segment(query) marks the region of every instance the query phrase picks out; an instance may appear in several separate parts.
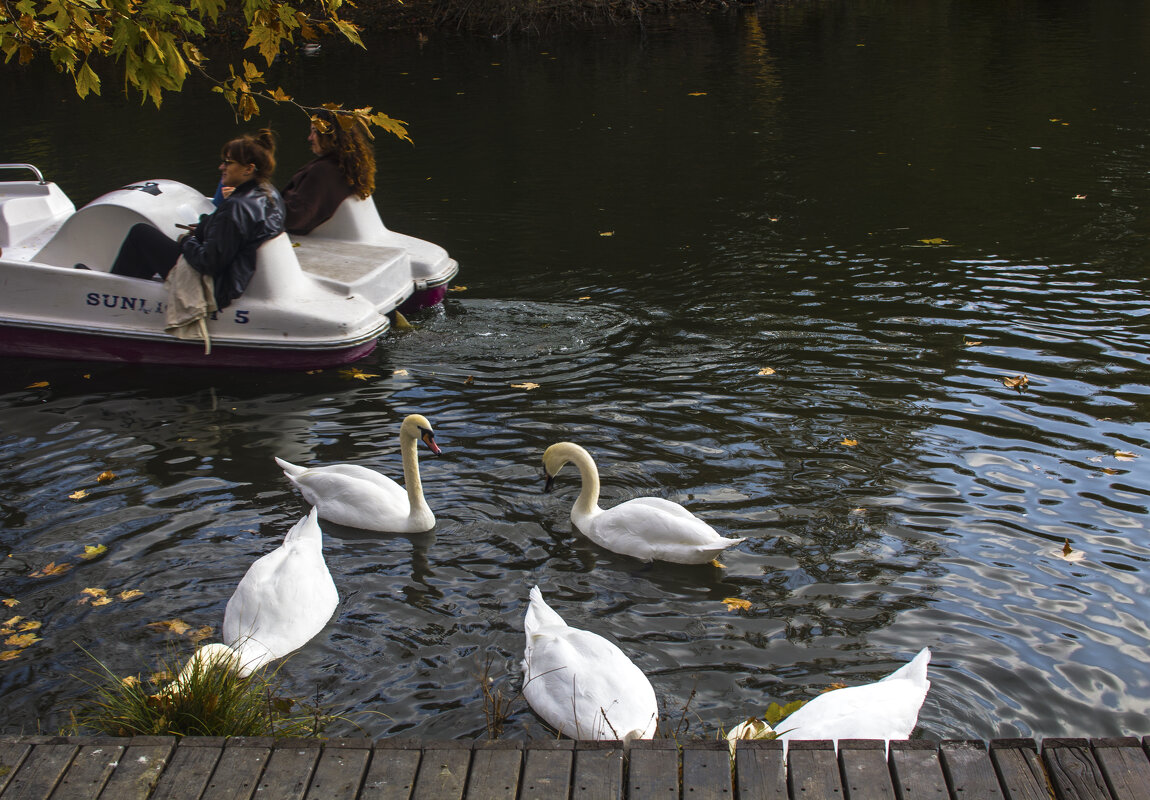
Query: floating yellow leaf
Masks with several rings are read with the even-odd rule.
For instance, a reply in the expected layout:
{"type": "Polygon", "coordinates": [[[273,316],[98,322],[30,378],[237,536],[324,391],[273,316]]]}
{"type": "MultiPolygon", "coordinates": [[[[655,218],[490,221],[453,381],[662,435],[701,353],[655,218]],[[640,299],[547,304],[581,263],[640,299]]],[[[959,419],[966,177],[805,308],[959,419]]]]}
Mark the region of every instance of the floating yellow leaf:
{"type": "Polygon", "coordinates": [[[771,375],[775,374],[776,371],[770,367],[764,367],[759,370],[758,375],[762,376],[771,375]]]}
{"type": "Polygon", "coordinates": [[[82,499],[88,495],[87,490],[80,489],[68,495],[69,499],[78,500],[82,499]]]}
{"type": "Polygon", "coordinates": [[[97,607],[113,603],[113,599],[109,597],[102,597],[92,601],[91,605],[94,607],[97,607]]]}
{"type": "Polygon", "coordinates": [[[1120,474],[1120,471],[1109,467],[1105,467],[1100,470],[1105,474],[1111,475],[1115,475],[1120,474]]]}
{"type": "Polygon", "coordinates": [[[140,681],[138,677],[134,676],[126,676],[120,680],[124,686],[130,687],[134,687],[140,685],[140,681]]]}
{"type": "Polygon", "coordinates": [[[723,599],[722,602],[727,606],[727,610],[731,611],[736,610],[747,610],[751,608],[751,602],[747,600],[738,598],[729,597],[723,599]]]}
{"type": "Polygon", "coordinates": [[[82,558],[90,560],[103,554],[107,551],[107,547],[101,543],[96,545],[86,545],[82,558]]]}
{"type": "Polygon", "coordinates": [[[1136,459],[1137,455],[1131,452],[1125,451],[1116,451],[1113,456],[1118,460],[1126,461],[1130,461],[1136,459]]]}
{"type": "Polygon", "coordinates": [[[98,475],[96,479],[98,483],[106,483],[114,480],[116,476],[113,472],[109,471],[104,471],[98,475]]]}
{"type": "Polygon", "coordinates": [[[602,237],[609,237],[614,236],[614,231],[605,231],[598,234],[602,237]]]}
{"type": "Polygon", "coordinates": [[[397,330],[412,330],[413,327],[403,314],[397,310],[393,312],[394,316],[394,320],[393,327],[397,330]]]}
{"type": "Polygon", "coordinates": [[[968,347],[981,345],[983,343],[980,341],[969,340],[964,338],[963,344],[968,347]]]}
{"type": "Polygon", "coordinates": [[[531,382],[525,382],[527,383],[515,384],[511,384],[511,388],[517,388],[521,389],[530,390],[540,388],[539,384],[531,382]]]}
{"type": "Polygon", "coordinates": [[[2,601],[4,605],[10,608],[14,607],[21,602],[13,598],[7,598],[2,601]]]}
{"type": "Polygon", "coordinates": [[[582,296],[578,298],[579,301],[583,301],[592,299],[591,296],[582,296]]]}
{"type": "Polygon", "coordinates": [[[449,287],[449,291],[454,292],[459,292],[466,291],[468,287],[461,285],[453,285],[449,287]]]}
{"type": "Polygon", "coordinates": [[[180,619],[172,619],[163,621],[148,623],[147,627],[160,631],[169,631],[178,635],[185,633],[191,627],[180,619]]]}
{"type": "Polygon", "coordinates": [[[117,596],[122,601],[129,601],[137,598],[143,596],[143,592],[135,589],[121,591],[117,596]]]}
{"type": "Polygon", "coordinates": [[[1016,388],[1020,393],[1029,386],[1029,378],[1025,374],[1012,377],[1007,377],[1003,378],[1003,384],[1008,388],[1016,388]]]}
{"type": "MultiPolygon", "coordinates": [[[[101,599],[107,597],[107,589],[89,587],[82,590],[81,594],[88,598],[101,599]]],[[[82,598],[80,602],[82,603],[87,602],[86,598],[82,598]]]]}
{"type": "Polygon", "coordinates": [[[20,650],[9,650],[0,652],[0,662],[12,660],[20,656],[23,651],[22,649],[20,650]]]}
{"type": "Polygon", "coordinates": [[[1074,200],[1084,200],[1086,199],[1086,195],[1082,194],[1078,194],[1073,197],[1074,200]]]}
{"type": "Polygon", "coordinates": [[[19,623],[18,630],[22,632],[37,630],[42,627],[42,623],[40,621],[30,620],[19,623]]]}
{"type": "Polygon", "coordinates": [[[48,381],[40,381],[31,384],[24,388],[32,389],[30,388],[44,388],[50,385],[48,381]]]}
{"type": "Polygon", "coordinates": [[[705,96],[708,94],[705,92],[689,92],[688,95],[689,96],[695,97],[700,96],[705,96]]]}
{"type": "Polygon", "coordinates": [[[392,371],[393,376],[405,376],[409,374],[407,369],[397,369],[392,371]]]}
{"type": "Polygon", "coordinates": [[[211,626],[202,626],[188,634],[189,639],[194,643],[197,643],[212,636],[213,630],[211,626]]]}
{"type": "Polygon", "coordinates": [[[379,377],[379,375],[364,372],[354,367],[340,370],[339,373],[343,378],[352,379],[367,380],[368,378],[379,377]]]}
{"type": "Polygon", "coordinates": [[[840,689],[846,688],[846,684],[842,683],[833,683],[819,692],[824,693],[840,689]]]}
{"type": "Polygon", "coordinates": [[[1084,560],[1086,554],[1072,549],[1068,539],[1064,539],[1064,545],[1056,554],[1057,557],[1069,562],[1075,562],[1084,560]]]}
{"type": "Polygon", "coordinates": [[[936,238],[920,239],[919,241],[925,244],[932,245],[937,245],[947,243],[948,240],[942,238],[934,237],[936,238]]]}
{"type": "Polygon", "coordinates": [[[857,446],[858,442],[855,439],[845,438],[839,443],[846,446],[857,446]]]}
{"type": "Polygon", "coordinates": [[[12,628],[20,622],[25,617],[17,615],[4,622],[3,624],[5,628],[12,628]]]}
{"type": "Polygon", "coordinates": [[[712,559],[709,563],[712,566],[719,569],[728,569],[716,559],[712,559]]]}
{"type": "Polygon", "coordinates": [[[468,376],[464,381],[464,385],[470,385],[474,383],[474,379],[472,376],[468,376]]]}
{"type": "Polygon", "coordinates": [[[71,569],[72,565],[66,563],[56,564],[54,561],[41,568],[32,572],[29,577],[37,578],[61,575],[71,569]]]}
{"type": "Polygon", "coordinates": [[[25,634],[12,635],[5,639],[5,644],[14,647],[25,648],[36,642],[41,640],[41,638],[32,633],[23,633],[25,634]]]}

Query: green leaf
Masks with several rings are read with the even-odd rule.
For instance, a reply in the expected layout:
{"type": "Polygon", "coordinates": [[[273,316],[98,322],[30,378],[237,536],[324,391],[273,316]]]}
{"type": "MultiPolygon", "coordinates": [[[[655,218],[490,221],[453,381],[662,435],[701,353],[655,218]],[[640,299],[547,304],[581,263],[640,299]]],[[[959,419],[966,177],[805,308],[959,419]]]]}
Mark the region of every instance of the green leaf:
{"type": "Polygon", "coordinates": [[[76,74],[75,80],[77,93],[80,98],[85,98],[89,92],[100,95],[100,80],[98,76],[86,61],[76,74]]]}

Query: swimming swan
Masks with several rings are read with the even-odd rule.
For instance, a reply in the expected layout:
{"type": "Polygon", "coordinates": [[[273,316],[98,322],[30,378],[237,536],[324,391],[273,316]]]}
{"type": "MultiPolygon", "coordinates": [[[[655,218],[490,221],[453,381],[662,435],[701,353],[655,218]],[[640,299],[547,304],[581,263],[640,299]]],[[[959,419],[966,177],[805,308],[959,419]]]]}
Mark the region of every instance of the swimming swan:
{"type": "Polygon", "coordinates": [[[441,452],[434,440],[434,431],[423,415],[411,414],[404,419],[400,429],[400,447],[403,461],[404,487],[388,477],[365,467],[349,464],[339,464],[309,468],[297,466],[279,458],[275,459],[291,482],[297,487],[306,501],[318,509],[320,518],[343,525],[368,530],[405,533],[429,531],[435,524],[435,516],[424,499],[418,465],[417,440],[422,440],[435,455],[441,452]]]}
{"type": "MultiPolygon", "coordinates": [[[[917,724],[917,717],[930,686],[927,675],[931,654],[930,648],[923,648],[912,660],[889,675],[873,683],[828,691],[815,697],[777,724],[778,739],[784,742],[784,757],[788,740],[834,740],[836,749],[838,739],[884,739],[889,751],[889,740],[907,740],[917,724]]],[[[766,738],[773,728],[765,722],[755,719],[741,723],[730,731],[726,737],[733,743],[738,738],[766,738]]]]}
{"type": "Polygon", "coordinates": [[[545,721],[563,735],[582,740],[621,740],[627,742],[635,738],[650,739],[656,731],[659,711],[654,690],[644,673],[615,645],[597,634],[570,627],[546,604],[538,587],[532,587],[524,622],[526,642],[522,666],[524,674],[523,694],[532,709],[545,721]]]}
{"type": "Polygon", "coordinates": [[[559,442],[548,447],[543,456],[546,478],[546,491],[550,490],[555,476],[567,462],[574,463],[581,473],[581,491],[571,510],[570,517],[573,525],[592,541],[609,550],[648,561],[659,560],[685,564],[700,564],[712,561],[725,549],[743,542],[743,538],[723,538],[711,527],[679,504],[658,497],[642,497],[632,499],[606,510],[598,507],[600,484],[598,471],[592,457],[582,446],[569,442],[559,442]]]}
{"type": "Polygon", "coordinates": [[[214,666],[226,666],[246,675],[302,647],[324,628],[338,605],[338,593],[324,559],[322,548],[322,533],[317,521],[317,512],[314,508],[289,530],[280,546],[254,561],[237,586],[226,607],[223,625],[223,643],[212,643],[199,648],[165,692],[177,691],[190,679],[192,672],[214,666]]]}

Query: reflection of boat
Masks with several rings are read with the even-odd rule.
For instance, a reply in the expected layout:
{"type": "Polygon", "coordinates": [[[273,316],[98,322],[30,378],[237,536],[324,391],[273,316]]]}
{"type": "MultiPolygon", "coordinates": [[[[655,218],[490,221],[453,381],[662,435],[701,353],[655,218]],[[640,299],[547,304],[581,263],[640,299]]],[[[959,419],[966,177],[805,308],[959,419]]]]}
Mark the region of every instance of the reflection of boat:
{"type": "Polygon", "coordinates": [[[248,366],[287,369],[316,368],[351,362],[369,353],[389,326],[388,314],[427,307],[440,302],[458,266],[440,246],[386,229],[371,200],[348,199],[330,220],[294,242],[286,233],[265,242],[258,251],[256,274],[244,295],[209,319],[210,354],[200,340],[179,339],[164,330],[167,293],[162,283],[112,275],[108,271],[129,228],[144,221],[175,237],[178,224],[190,224],[215,209],[210,200],[187,185],[167,180],[148,181],[111,191],[77,210],[64,193],[31,165],[3,164],[0,169],[24,169],[35,173],[37,180],[0,181],[0,355],[210,366],[248,366]]]}

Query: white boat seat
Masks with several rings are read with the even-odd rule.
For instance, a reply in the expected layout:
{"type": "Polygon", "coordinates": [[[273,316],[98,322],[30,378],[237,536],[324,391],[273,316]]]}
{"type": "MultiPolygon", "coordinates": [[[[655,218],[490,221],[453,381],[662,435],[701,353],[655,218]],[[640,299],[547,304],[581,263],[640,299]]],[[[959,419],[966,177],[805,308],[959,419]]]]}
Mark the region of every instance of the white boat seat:
{"type": "Polygon", "coordinates": [[[349,242],[374,243],[382,244],[390,233],[382,221],[371,197],[364,199],[353,195],[345,199],[336,210],[332,217],[312,230],[308,237],[340,239],[349,242]]]}

